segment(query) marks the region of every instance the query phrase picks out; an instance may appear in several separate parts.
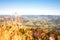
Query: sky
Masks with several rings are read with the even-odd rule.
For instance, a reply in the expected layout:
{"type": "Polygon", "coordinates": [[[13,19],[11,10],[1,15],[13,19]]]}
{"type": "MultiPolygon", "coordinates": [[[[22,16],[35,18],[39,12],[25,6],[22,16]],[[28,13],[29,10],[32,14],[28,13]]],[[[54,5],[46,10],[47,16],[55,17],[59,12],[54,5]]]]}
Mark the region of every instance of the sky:
{"type": "Polygon", "coordinates": [[[19,15],[60,15],[60,0],[0,0],[0,15],[14,15],[15,13],[15,12],[19,15]]]}

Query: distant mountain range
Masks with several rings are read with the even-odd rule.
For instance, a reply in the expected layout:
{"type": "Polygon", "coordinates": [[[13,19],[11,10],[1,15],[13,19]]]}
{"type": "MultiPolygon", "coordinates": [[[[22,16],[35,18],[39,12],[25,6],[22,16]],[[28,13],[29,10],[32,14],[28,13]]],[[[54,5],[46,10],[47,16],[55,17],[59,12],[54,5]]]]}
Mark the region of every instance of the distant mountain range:
{"type": "MultiPolygon", "coordinates": [[[[47,24],[48,25],[50,26],[47,28],[56,29],[60,29],[60,15],[21,15],[17,17],[22,18],[24,26],[25,25],[27,25],[32,27],[35,26],[33,27],[38,27],[42,25],[43,29],[44,27],[43,26],[47,24]]],[[[9,20],[10,22],[11,19],[15,19],[15,15],[0,15],[0,16],[0,22],[6,21],[4,20],[8,21],[9,20]],[[7,17],[8,17],[8,19],[4,18],[7,17]],[[3,19],[2,21],[1,19],[2,17],[3,19]]]]}

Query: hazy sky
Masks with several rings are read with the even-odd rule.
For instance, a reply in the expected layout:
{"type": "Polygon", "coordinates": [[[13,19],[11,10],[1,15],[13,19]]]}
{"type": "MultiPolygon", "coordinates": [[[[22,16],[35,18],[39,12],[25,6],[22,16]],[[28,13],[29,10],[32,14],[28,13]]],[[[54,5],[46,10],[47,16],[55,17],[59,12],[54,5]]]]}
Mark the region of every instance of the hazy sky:
{"type": "Polygon", "coordinates": [[[15,13],[16,12],[20,15],[60,15],[60,0],[0,0],[0,15],[5,15],[6,13],[6,15],[10,14],[10,15],[15,13]]]}

